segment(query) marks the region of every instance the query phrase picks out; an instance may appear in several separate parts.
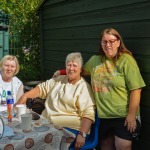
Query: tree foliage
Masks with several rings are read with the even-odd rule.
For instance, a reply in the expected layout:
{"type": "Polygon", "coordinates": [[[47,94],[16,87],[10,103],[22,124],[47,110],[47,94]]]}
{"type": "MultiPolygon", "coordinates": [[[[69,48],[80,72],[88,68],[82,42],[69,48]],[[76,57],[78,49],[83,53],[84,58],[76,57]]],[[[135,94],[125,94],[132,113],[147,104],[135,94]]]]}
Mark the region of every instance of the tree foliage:
{"type": "Polygon", "coordinates": [[[10,41],[9,39],[10,47],[10,53],[17,56],[19,60],[20,64],[20,71],[18,75],[21,80],[23,81],[40,80],[40,58],[39,37],[39,20],[38,9],[42,3],[44,1],[42,0],[0,0],[0,10],[9,15],[9,33],[10,41]]]}

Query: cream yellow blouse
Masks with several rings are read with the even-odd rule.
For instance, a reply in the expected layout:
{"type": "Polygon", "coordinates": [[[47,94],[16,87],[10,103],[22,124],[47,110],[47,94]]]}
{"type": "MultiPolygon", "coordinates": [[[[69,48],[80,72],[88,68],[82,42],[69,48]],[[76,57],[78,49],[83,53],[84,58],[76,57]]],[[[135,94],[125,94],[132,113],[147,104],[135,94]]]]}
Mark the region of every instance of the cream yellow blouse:
{"type": "Polygon", "coordinates": [[[42,113],[42,115],[48,119],[53,123],[58,126],[73,128],[74,129],[79,130],[82,117],[85,117],[95,121],[95,102],[90,85],[82,78],[76,83],[74,85],[69,83],[66,75],[62,75],[64,76],[58,76],[57,78],[53,78],[45,82],[38,85],[38,86],[40,90],[40,98],[45,99],[46,99],[45,105],[45,109],[42,113]]]}

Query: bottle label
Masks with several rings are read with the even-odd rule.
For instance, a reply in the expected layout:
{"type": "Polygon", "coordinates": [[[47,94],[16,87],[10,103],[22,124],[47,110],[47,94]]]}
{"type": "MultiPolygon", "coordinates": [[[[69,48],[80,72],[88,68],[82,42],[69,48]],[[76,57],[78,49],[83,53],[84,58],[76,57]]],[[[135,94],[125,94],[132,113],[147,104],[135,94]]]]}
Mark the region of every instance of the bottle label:
{"type": "Polygon", "coordinates": [[[12,104],[7,104],[7,108],[8,118],[8,122],[11,122],[12,118],[12,114],[13,116],[12,111],[12,104]]]}
{"type": "Polygon", "coordinates": [[[7,104],[14,104],[14,100],[12,99],[7,99],[7,104]]]}

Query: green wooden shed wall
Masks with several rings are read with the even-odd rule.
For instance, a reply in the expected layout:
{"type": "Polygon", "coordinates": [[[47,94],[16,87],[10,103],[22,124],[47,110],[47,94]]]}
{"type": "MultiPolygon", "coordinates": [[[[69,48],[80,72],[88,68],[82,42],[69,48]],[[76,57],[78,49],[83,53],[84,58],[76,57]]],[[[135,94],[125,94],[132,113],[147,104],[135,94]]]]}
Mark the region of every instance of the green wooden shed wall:
{"type": "Polygon", "coordinates": [[[45,0],[40,9],[40,23],[41,25],[40,30],[41,56],[42,78],[46,79],[50,78],[55,71],[66,66],[64,64],[66,55],[71,52],[76,51],[80,51],[84,58],[85,63],[91,56],[99,51],[99,39],[101,31],[105,28],[111,27],[117,29],[121,34],[127,47],[131,50],[136,59],[138,63],[143,77],[147,86],[143,89],[142,93],[141,104],[141,113],[142,121],[141,134],[138,149],[143,150],[143,146],[145,150],[150,150],[150,118],[149,120],[150,112],[150,57],[150,0],[45,0]]]}

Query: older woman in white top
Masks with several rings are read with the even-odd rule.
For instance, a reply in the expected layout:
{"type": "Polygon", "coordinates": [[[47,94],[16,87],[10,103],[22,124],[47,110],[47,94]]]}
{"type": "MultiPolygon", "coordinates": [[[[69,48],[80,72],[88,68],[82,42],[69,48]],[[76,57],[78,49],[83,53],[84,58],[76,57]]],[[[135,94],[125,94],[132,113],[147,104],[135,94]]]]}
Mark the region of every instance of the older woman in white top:
{"type": "Polygon", "coordinates": [[[45,105],[45,109],[42,113],[42,115],[48,119],[53,123],[56,125],[64,127],[68,127],[80,131],[78,135],[77,135],[75,147],[78,150],[78,149],[85,144],[85,135],[89,132],[91,125],[95,120],[95,103],[90,85],[80,76],[82,66],[83,62],[82,57],[80,53],[76,52],[77,53],[72,53],[67,56],[66,61],[66,69],[67,75],[63,75],[56,78],[53,78],[36,86],[36,87],[28,92],[27,92],[21,97],[17,103],[18,104],[22,103],[26,103],[27,98],[34,98],[39,97],[43,99],[46,99],[45,105]]]}
{"type": "Polygon", "coordinates": [[[0,64],[0,102],[1,104],[5,104],[6,103],[7,91],[11,91],[12,95],[14,98],[14,103],[17,102],[18,99],[22,96],[24,92],[23,87],[23,83],[15,76],[19,71],[19,65],[18,61],[16,57],[12,55],[6,55],[1,59],[0,64]]]}

